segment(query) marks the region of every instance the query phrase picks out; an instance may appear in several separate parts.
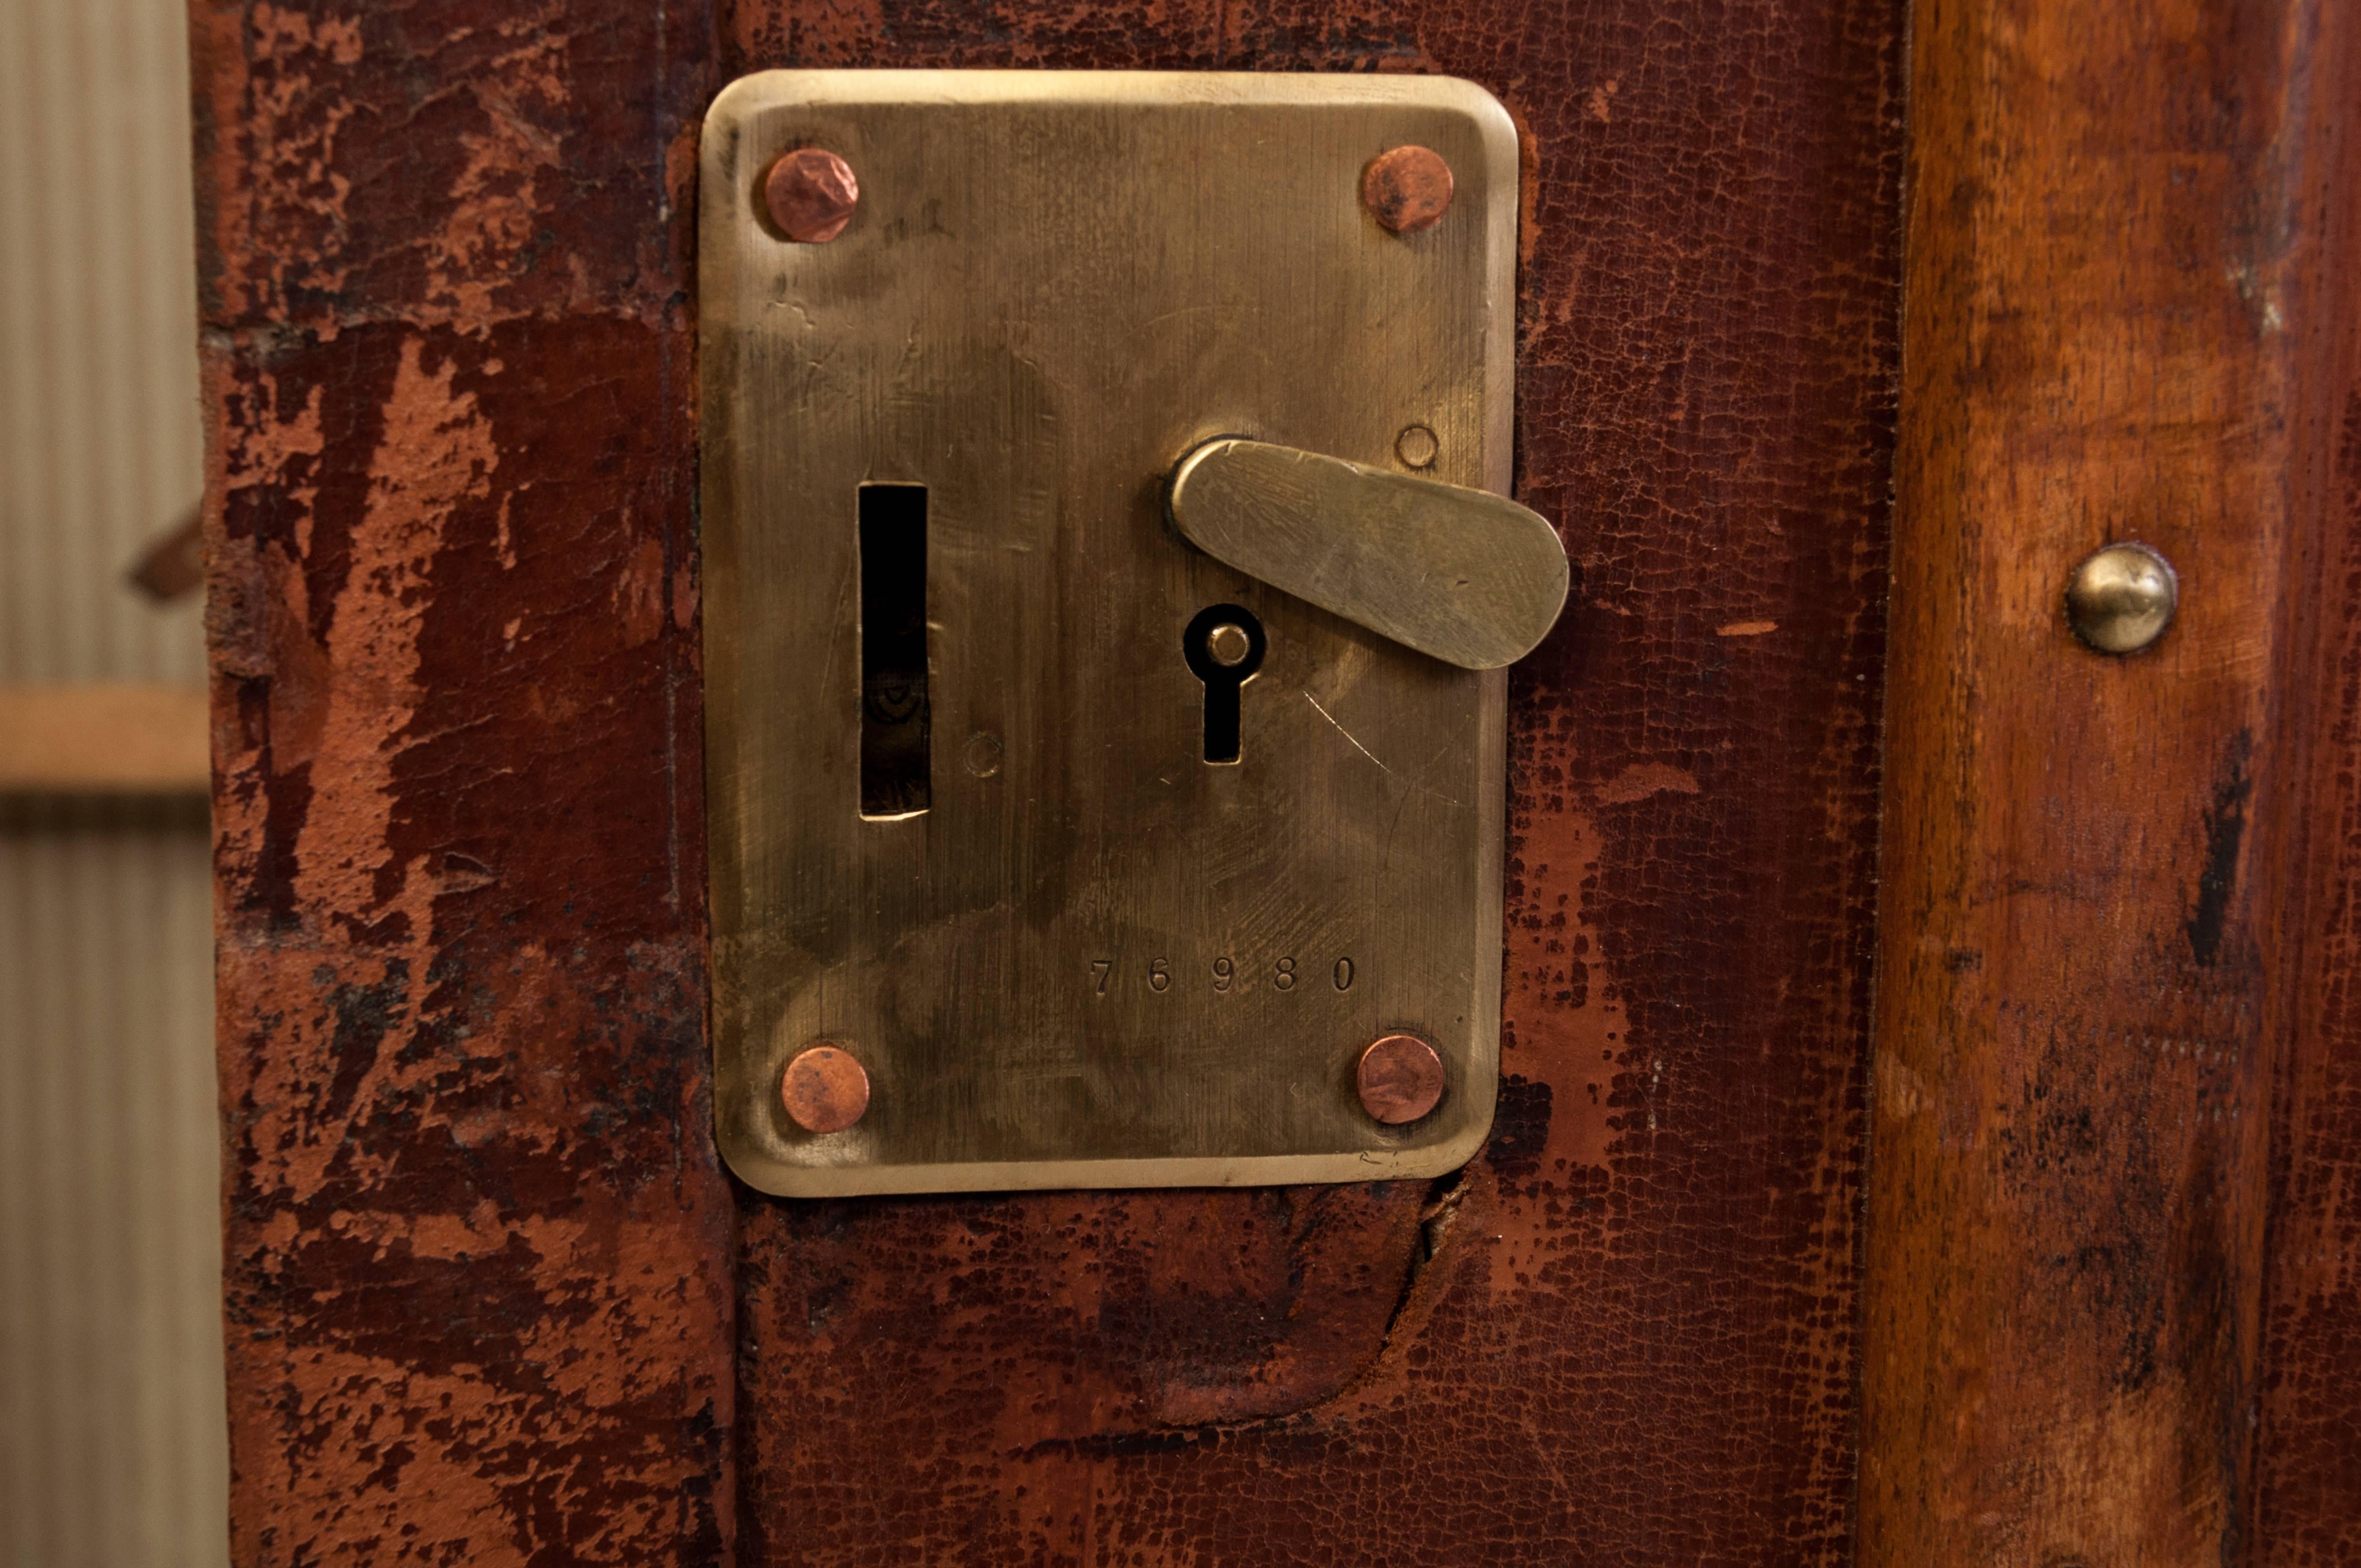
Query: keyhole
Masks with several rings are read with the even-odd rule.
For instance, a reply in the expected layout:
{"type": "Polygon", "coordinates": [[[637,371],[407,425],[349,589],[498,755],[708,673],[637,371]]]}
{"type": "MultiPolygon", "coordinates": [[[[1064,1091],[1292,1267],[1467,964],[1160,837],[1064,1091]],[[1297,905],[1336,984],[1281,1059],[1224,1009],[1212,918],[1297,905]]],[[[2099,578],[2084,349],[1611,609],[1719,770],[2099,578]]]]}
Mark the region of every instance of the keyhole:
{"type": "Polygon", "coordinates": [[[1249,610],[1236,605],[1222,604],[1206,609],[1192,619],[1184,633],[1183,651],[1188,666],[1204,685],[1203,715],[1203,757],[1207,763],[1228,764],[1240,761],[1240,691],[1263,662],[1268,640],[1258,620],[1249,610]]]}

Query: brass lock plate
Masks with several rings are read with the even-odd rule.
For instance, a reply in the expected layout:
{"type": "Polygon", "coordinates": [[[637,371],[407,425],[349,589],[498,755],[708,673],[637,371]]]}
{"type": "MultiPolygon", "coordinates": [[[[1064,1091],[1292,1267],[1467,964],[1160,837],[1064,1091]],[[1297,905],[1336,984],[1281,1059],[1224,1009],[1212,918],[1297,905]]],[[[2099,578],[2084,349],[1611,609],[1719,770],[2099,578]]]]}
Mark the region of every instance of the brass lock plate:
{"type": "Polygon", "coordinates": [[[1498,1080],[1506,675],[1449,665],[1223,565],[1176,532],[1164,496],[1176,462],[1214,437],[1244,437],[1505,494],[1510,477],[1517,142],[1506,112],[1467,82],[1416,76],[778,71],[739,80],[713,105],[703,133],[699,265],[707,763],[718,1135],[733,1170],[760,1190],[786,1194],[1352,1180],[1436,1175],[1466,1160],[1488,1131],[1498,1080]],[[1454,179],[1441,222],[1396,234],[1362,200],[1371,160],[1405,145],[1433,149],[1454,179]],[[1371,1042],[1401,1034],[1433,1047],[1444,1090],[1432,1112],[1395,1125],[1374,1117],[1356,1077],[1371,1042]],[[788,238],[767,191],[791,152],[850,216],[830,238],[788,238]]]}

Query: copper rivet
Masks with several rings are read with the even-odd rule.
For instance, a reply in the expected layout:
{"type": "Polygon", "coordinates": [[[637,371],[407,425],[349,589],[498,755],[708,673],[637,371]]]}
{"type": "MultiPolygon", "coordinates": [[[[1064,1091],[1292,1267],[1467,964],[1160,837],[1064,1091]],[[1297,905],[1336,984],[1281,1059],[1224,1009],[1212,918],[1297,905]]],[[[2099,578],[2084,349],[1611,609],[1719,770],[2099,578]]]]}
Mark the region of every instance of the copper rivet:
{"type": "Polygon", "coordinates": [[[829,1135],[851,1127],[863,1116],[871,1096],[868,1076],[859,1062],[849,1052],[831,1045],[818,1045],[803,1050],[790,1061],[782,1078],[782,1099],[788,1115],[807,1132],[829,1135]]]}
{"type": "Polygon", "coordinates": [[[1231,622],[1224,622],[1213,627],[1207,634],[1206,650],[1214,663],[1226,668],[1235,667],[1246,660],[1251,652],[1251,637],[1244,628],[1231,622]]]}
{"type": "Polygon", "coordinates": [[[1395,148],[1374,159],[1365,170],[1361,191],[1363,203],[1380,224],[1396,234],[1408,235],[1432,227],[1443,218],[1454,197],[1454,178],[1448,165],[1438,154],[1423,147],[1411,145],[1395,148]]]}
{"type": "Polygon", "coordinates": [[[2117,543],[2103,548],[2081,562],[2069,580],[2065,601],[2071,630],[2092,649],[2113,655],[2138,652],[2157,641],[2170,623],[2177,609],[2178,577],[2170,564],[2156,551],[2137,543],[2117,543]]]}
{"type": "Polygon", "coordinates": [[[1434,1048],[1415,1036],[1398,1034],[1379,1038],[1363,1052],[1356,1069],[1357,1090],[1364,1107],[1374,1119],[1389,1125],[1418,1121],[1435,1108],[1444,1091],[1444,1069],[1434,1048]]]}
{"type": "Polygon", "coordinates": [[[825,243],[837,237],[850,223],[860,199],[858,181],[848,164],[837,155],[818,148],[805,148],[787,152],[772,166],[764,183],[765,204],[773,222],[788,239],[804,243],[825,243]]]}
{"type": "Polygon", "coordinates": [[[1433,432],[1423,424],[1412,424],[1404,428],[1398,436],[1396,444],[1396,455],[1405,466],[1413,469],[1423,470],[1433,466],[1439,453],[1439,443],[1433,432]]]}

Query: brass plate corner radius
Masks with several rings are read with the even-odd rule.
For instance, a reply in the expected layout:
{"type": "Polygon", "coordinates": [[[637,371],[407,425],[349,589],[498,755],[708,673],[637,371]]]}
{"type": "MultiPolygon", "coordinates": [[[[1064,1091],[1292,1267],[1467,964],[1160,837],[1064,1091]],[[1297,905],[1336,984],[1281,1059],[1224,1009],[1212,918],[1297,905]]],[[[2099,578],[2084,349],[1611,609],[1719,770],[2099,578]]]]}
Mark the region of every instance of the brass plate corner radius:
{"type": "Polygon", "coordinates": [[[703,128],[699,267],[707,761],[717,1135],[732,1169],[762,1191],[796,1194],[1327,1181],[1434,1176],[1466,1161],[1489,1131],[1499,1066],[1506,680],[1500,668],[1554,617],[1548,555],[1509,489],[1518,150],[1506,111],[1468,82],[1412,76],[884,71],[765,71],[728,87],[703,128]],[[1367,541],[1316,530],[1305,550],[1344,553],[1294,576],[1235,529],[1201,550],[1167,504],[1175,465],[1224,436],[1343,461],[1334,483],[1414,475],[1402,529],[1450,542],[1421,506],[1466,503],[1521,553],[1512,582],[1408,608],[1367,541]],[[1442,217],[1392,231],[1363,206],[1364,170],[1400,147],[1432,148],[1453,175],[1442,217]],[[1370,1087],[1363,1054],[1403,1035],[1433,1047],[1444,1085],[1431,1102],[1419,1085],[1370,1087]]]}

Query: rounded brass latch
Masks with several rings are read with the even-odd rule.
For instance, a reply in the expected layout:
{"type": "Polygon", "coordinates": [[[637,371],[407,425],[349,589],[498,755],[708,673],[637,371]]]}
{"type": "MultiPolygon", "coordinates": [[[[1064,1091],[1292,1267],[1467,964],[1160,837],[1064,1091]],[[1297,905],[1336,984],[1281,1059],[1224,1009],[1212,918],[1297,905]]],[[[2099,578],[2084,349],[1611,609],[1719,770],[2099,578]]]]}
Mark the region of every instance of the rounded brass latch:
{"type": "Polygon", "coordinates": [[[2068,621],[2078,637],[2094,651],[2119,655],[2136,652],[2155,642],[2169,626],[2177,609],[2178,578],[2173,567],[2160,554],[2140,543],[2120,543],[2106,545],[2080,563],[2070,579],[2065,595],[2068,621]]]}

